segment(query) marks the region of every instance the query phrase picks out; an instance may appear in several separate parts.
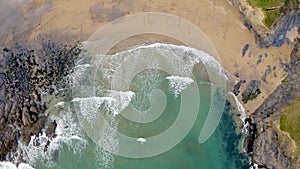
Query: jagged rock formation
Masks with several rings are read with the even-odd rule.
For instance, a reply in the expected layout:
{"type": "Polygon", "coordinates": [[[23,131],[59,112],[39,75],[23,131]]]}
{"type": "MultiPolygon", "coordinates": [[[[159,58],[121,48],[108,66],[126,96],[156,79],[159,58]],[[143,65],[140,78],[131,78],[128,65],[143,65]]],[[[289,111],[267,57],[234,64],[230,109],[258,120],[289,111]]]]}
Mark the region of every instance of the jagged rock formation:
{"type": "MultiPolygon", "coordinates": [[[[60,88],[64,86],[63,79],[74,65],[74,59],[79,55],[80,51],[75,44],[74,48],[46,41],[41,43],[42,49],[35,51],[31,49],[25,48],[18,44],[11,48],[3,48],[0,67],[0,161],[9,159],[13,153],[17,150],[18,140],[21,140],[25,145],[29,143],[32,136],[40,134],[47,121],[47,115],[45,112],[47,108],[47,103],[42,100],[42,95],[52,95],[56,88],[60,88]]],[[[56,122],[52,122],[46,130],[46,135],[50,138],[55,137],[56,122]]],[[[23,158],[19,160],[22,162],[23,158]]]]}
{"type": "Polygon", "coordinates": [[[289,66],[288,76],[286,78],[286,83],[279,86],[276,89],[263,103],[250,117],[252,122],[252,128],[256,129],[249,137],[246,142],[247,149],[249,154],[251,154],[253,161],[258,164],[260,168],[277,169],[283,168],[286,169],[296,169],[300,167],[297,164],[298,157],[291,153],[293,145],[292,141],[281,131],[279,129],[279,120],[282,113],[282,109],[290,103],[300,92],[300,39],[297,39],[295,47],[291,54],[291,62],[289,66]]]}

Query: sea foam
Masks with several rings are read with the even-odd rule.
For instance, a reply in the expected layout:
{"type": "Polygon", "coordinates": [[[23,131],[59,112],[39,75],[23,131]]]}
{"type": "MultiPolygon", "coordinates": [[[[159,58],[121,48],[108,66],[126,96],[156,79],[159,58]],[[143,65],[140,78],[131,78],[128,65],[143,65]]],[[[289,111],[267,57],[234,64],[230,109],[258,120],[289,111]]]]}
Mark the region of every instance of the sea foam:
{"type": "Polygon", "coordinates": [[[178,96],[181,92],[182,91],[187,88],[189,84],[190,84],[195,81],[194,80],[188,77],[173,76],[169,76],[165,78],[169,80],[169,82],[170,90],[173,91],[175,98],[179,97],[178,96]]]}
{"type": "Polygon", "coordinates": [[[24,163],[20,163],[18,166],[18,167],[14,164],[10,162],[0,162],[0,168],[3,169],[35,169],[28,164],[24,163]]]}

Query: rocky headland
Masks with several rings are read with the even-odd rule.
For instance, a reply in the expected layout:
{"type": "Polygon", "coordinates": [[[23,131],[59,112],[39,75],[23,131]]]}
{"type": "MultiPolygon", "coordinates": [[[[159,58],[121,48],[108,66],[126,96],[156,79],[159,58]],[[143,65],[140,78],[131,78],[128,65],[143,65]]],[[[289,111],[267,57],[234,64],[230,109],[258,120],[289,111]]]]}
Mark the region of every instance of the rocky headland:
{"type": "Polygon", "coordinates": [[[248,152],[251,156],[254,162],[261,168],[275,169],[282,168],[288,168],[295,169],[299,168],[299,155],[294,153],[295,147],[296,145],[287,133],[280,131],[279,127],[279,123],[280,117],[283,112],[283,108],[289,105],[291,101],[293,101],[300,92],[300,39],[297,39],[294,50],[291,54],[291,61],[289,65],[288,64],[289,70],[285,82],[280,85],[276,89],[263,103],[249,118],[250,125],[249,130],[252,131],[250,136],[246,140],[246,144],[248,152]]]}
{"type": "Polygon", "coordinates": [[[299,2],[296,0],[287,1],[284,5],[280,6],[281,14],[277,20],[268,28],[263,22],[265,16],[263,11],[261,8],[252,6],[249,4],[248,0],[228,0],[231,4],[237,8],[243,15],[244,25],[250,30],[254,32],[255,36],[256,44],[261,47],[267,47],[274,46],[278,47],[289,40],[286,39],[286,33],[295,27],[300,26],[300,19],[299,2]]]}

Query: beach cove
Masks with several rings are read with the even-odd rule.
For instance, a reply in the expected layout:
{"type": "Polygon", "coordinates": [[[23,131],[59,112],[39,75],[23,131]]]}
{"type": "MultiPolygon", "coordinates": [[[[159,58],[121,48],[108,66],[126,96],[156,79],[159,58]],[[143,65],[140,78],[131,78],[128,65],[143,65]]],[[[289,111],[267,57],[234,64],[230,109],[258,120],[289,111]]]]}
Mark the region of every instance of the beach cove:
{"type": "MultiPolygon", "coordinates": [[[[212,149],[216,150],[207,160],[203,159],[202,163],[209,162],[204,166],[209,167],[211,161],[219,151],[224,151],[222,156],[232,156],[233,160],[242,159],[243,162],[235,161],[232,168],[249,164],[248,158],[240,154],[243,148],[238,148],[240,144],[241,136],[234,131],[238,130],[241,134],[241,122],[234,123],[232,116],[236,120],[245,114],[248,118],[275,89],[285,78],[287,73],[282,65],[290,62],[290,54],[293,47],[286,44],[280,47],[258,48],[255,42],[254,35],[243,23],[241,13],[227,1],[202,0],[201,2],[192,0],[175,2],[169,1],[160,2],[148,1],[125,1],[100,2],[94,1],[73,3],[69,1],[42,1],[19,1],[19,5],[13,5],[7,2],[8,9],[13,8],[18,11],[10,20],[16,19],[20,21],[17,26],[4,17],[2,18],[6,24],[0,28],[3,33],[1,39],[2,45],[7,45],[16,40],[25,40],[31,43],[39,39],[44,36],[52,38],[64,43],[68,41],[77,41],[84,42],[95,32],[100,28],[113,20],[123,16],[143,12],[160,12],[172,14],[185,19],[193,24],[206,34],[216,49],[219,55],[219,63],[224,69],[230,83],[227,88],[230,93],[236,83],[242,81],[246,82],[241,85],[240,92],[244,91],[251,80],[256,80],[261,81],[260,86],[260,93],[257,98],[242,105],[245,109],[244,112],[234,98],[230,98],[231,103],[226,103],[227,108],[215,136],[207,144],[206,148],[213,147],[212,149]],[[228,136],[221,136],[227,126],[230,130],[230,136],[235,138],[233,146],[225,142],[225,147],[215,147],[215,144],[221,145],[224,140],[229,140],[228,136]],[[233,153],[230,155],[225,153],[233,153]]],[[[163,43],[179,45],[186,45],[180,39],[176,39],[160,35],[142,34],[125,39],[111,49],[110,54],[114,54],[141,46],[145,46],[155,43],[163,43]]],[[[115,165],[119,169],[125,164],[134,164],[138,167],[142,168],[146,164],[160,163],[162,168],[174,168],[173,164],[169,163],[163,164],[156,159],[145,160],[144,164],[139,162],[121,158],[117,158],[115,165]]],[[[163,156],[160,160],[169,159],[175,155],[186,151],[183,145],[189,144],[190,139],[196,137],[194,132],[200,129],[195,129],[178,148],[163,156]]],[[[62,154],[59,158],[67,161],[73,158],[69,146],[61,148],[62,154]]],[[[222,166],[229,160],[221,157],[220,163],[210,167],[217,168],[222,166]]],[[[92,145],[92,141],[88,139],[82,142],[79,140],[79,147],[88,143],[92,145]]],[[[95,152],[89,151],[85,152],[93,154],[81,155],[87,157],[94,158],[95,152]]],[[[191,159],[196,156],[181,156],[181,158],[191,159]]],[[[236,98],[242,102],[242,93],[236,98]]],[[[75,144],[78,148],[78,143],[66,142],[65,144],[75,144]]],[[[37,164],[37,168],[42,168],[43,164],[37,164]]],[[[61,168],[68,167],[61,164],[61,168]]],[[[90,168],[98,167],[90,165],[90,168]]],[[[204,150],[199,147],[200,152],[204,150]]],[[[63,108],[62,111],[69,111],[63,108]]],[[[83,167],[88,164],[83,163],[83,167]]],[[[204,122],[198,122],[200,125],[204,122]]],[[[73,133],[70,131],[62,131],[67,132],[73,133]]],[[[71,137],[71,135],[63,137],[71,137]]],[[[204,157],[205,152],[202,152],[204,157]]]]}

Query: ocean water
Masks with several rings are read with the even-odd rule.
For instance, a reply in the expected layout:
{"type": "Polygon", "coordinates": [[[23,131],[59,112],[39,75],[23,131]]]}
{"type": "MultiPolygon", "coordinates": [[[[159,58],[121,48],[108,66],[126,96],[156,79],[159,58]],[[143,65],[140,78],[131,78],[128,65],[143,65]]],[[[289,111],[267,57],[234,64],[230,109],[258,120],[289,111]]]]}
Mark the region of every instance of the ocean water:
{"type": "MultiPolygon", "coordinates": [[[[163,44],[155,44],[146,46],[137,47],[110,56],[102,55],[96,56],[83,55],[78,62],[74,72],[68,77],[72,84],[72,93],[69,97],[53,101],[53,106],[49,108],[50,118],[58,122],[57,137],[52,140],[45,153],[43,148],[48,141],[44,134],[39,137],[40,145],[35,147],[32,141],[28,147],[20,146],[20,151],[26,152],[28,163],[31,167],[39,169],[131,169],[234,169],[249,168],[249,161],[241,146],[243,135],[241,127],[236,125],[236,113],[232,104],[225,100],[227,95],[226,86],[226,77],[222,70],[222,66],[212,57],[201,51],[187,47],[163,44]],[[166,131],[170,131],[166,137],[160,135],[166,131]],[[137,141],[141,137],[145,142],[137,141]]],[[[30,168],[27,165],[18,168],[30,168]]]]}

